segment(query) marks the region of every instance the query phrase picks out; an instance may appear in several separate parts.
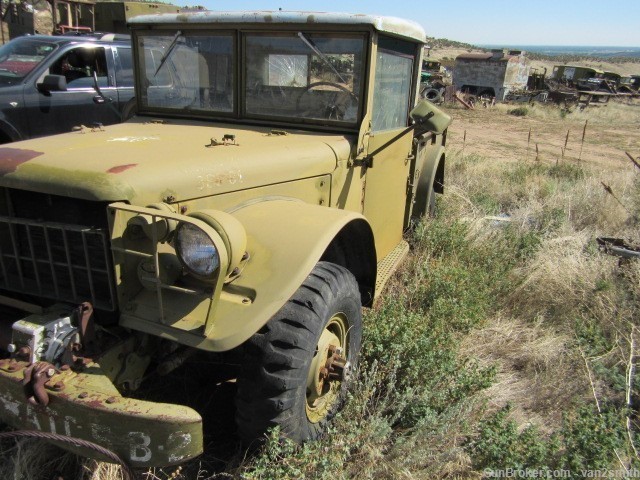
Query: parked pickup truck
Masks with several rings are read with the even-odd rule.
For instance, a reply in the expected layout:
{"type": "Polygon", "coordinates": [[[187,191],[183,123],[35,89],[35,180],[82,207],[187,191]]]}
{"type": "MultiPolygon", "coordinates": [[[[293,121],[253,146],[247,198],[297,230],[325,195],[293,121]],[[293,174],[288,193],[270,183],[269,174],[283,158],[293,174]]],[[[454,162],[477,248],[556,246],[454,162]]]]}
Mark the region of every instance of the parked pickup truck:
{"type": "Polygon", "coordinates": [[[45,36],[36,35],[17,38],[0,47],[0,144],[19,140],[71,131],[75,126],[105,125],[117,123],[131,115],[134,107],[133,101],[134,91],[130,41],[127,36],[106,35],[100,38],[69,36],[45,36]]]}

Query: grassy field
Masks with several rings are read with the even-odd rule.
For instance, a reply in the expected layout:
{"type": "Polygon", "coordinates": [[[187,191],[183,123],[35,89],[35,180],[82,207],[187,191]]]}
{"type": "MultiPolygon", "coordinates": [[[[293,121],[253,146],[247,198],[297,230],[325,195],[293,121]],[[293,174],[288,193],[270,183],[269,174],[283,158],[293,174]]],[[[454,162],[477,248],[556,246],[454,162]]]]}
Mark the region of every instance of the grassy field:
{"type": "MultiPolygon", "coordinates": [[[[640,244],[640,173],[624,152],[640,157],[640,105],[615,105],[570,112],[551,106],[529,106],[517,113],[508,105],[470,111],[448,107],[455,120],[450,130],[445,195],[439,200],[437,216],[422,223],[407,237],[412,247],[409,258],[391,281],[383,300],[366,314],[361,367],[348,403],[323,440],[300,447],[278,442],[276,431],[259,454],[249,458],[232,439],[224,448],[210,444],[207,456],[181,469],[153,470],[140,475],[147,480],[230,478],[259,479],[296,478],[369,479],[478,478],[509,469],[570,472],[573,478],[584,477],[582,470],[614,469],[620,473],[640,466],[637,414],[639,393],[635,367],[640,331],[640,261],[624,260],[600,251],[595,238],[608,235],[640,244]]],[[[120,480],[120,467],[88,461],[30,441],[1,443],[0,478],[51,479],[56,471],[66,479],[120,480]]]]}

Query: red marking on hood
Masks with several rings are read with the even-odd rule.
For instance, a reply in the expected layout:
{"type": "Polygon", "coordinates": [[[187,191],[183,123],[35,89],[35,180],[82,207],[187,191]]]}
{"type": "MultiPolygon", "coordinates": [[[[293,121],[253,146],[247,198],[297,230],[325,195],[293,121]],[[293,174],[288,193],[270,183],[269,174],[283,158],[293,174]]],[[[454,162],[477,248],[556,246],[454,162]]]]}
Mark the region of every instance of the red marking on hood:
{"type": "Polygon", "coordinates": [[[125,164],[123,165],[115,166],[107,170],[107,173],[113,173],[117,174],[134,167],[138,165],[136,164],[125,164]]]}
{"type": "Polygon", "coordinates": [[[6,147],[0,147],[0,175],[5,175],[14,172],[18,166],[43,154],[44,153],[32,150],[6,147]]]}

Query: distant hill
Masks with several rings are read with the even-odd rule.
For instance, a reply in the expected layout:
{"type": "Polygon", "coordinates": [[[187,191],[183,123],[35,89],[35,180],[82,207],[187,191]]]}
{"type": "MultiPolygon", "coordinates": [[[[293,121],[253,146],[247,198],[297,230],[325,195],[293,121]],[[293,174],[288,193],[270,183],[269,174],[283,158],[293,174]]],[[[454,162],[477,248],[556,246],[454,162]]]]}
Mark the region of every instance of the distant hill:
{"type": "MultiPolygon", "coordinates": [[[[614,46],[608,47],[586,46],[556,46],[524,45],[508,45],[507,47],[526,51],[529,58],[534,60],[549,61],[557,63],[568,63],[573,62],[605,60],[611,63],[640,63],[640,47],[618,47],[614,46]]],[[[490,45],[484,44],[477,47],[486,49],[495,48],[502,48],[502,45],[490,45]]]]}

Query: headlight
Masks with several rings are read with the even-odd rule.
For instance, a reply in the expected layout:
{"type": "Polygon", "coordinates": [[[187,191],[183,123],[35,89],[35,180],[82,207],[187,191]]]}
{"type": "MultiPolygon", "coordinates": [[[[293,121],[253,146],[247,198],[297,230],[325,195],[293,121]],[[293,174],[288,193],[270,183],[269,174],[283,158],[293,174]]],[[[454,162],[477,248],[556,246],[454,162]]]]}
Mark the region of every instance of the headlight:
{"type": "Polygon", "coordinates": [[[189,272],[200,278],[214,280],[220,267],[220,257],[218,249],[209,236],[201,228],[189,223],[182,223],[178,225],[175,237],[175,248],[179,258],[189,272]]]}

